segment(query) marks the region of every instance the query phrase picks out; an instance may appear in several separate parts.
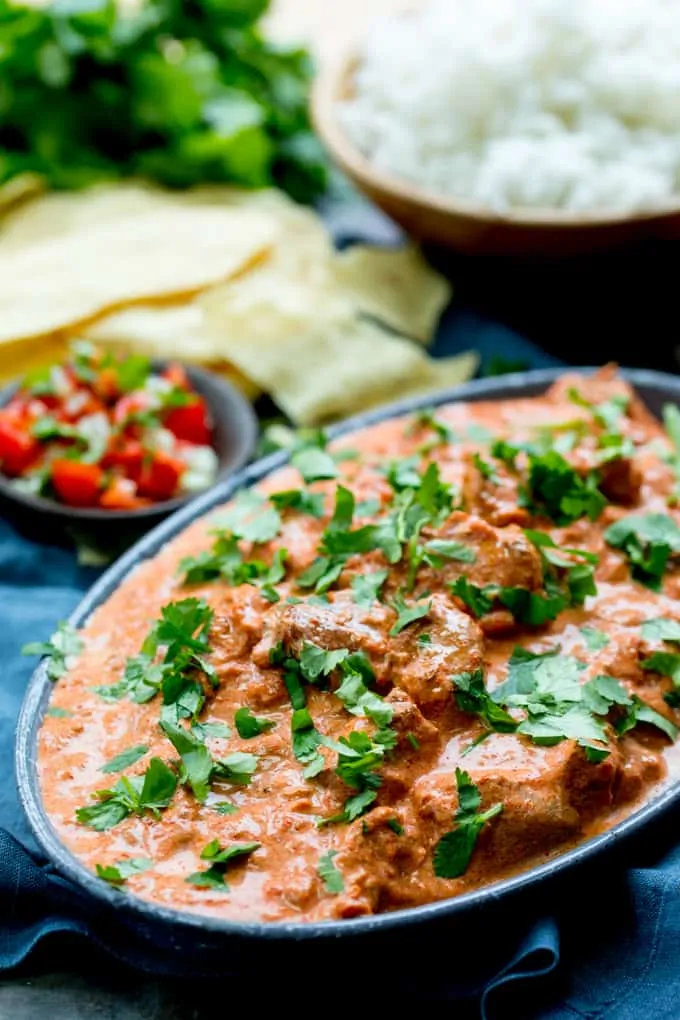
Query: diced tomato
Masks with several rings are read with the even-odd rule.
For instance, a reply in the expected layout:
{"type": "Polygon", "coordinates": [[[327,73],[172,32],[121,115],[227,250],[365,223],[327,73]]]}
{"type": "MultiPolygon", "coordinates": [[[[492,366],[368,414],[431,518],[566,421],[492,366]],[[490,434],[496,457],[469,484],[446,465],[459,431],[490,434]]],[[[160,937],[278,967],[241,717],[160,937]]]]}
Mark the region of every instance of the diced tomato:
{"type": "Polygon", "coordinates": [[[78,507],[94,506],[98,503],[100,492],[104,484],[105,474],[101,467],[95,464],[88,464],[73,460],[65,459],[56,459],[51,466],[51,477],[52,483],[60,499],[68,505],[78,507]]]}
{"type": "Polygon", "coordinates": [[[161,373],[162,377],[168,380],[175,388],[191,391],[191,386],[186,371],[180,363],[173,362],[161,373]]]}
{"type": "Polygon", "coordinates": [[[152,500],[141,498],[136,495],[136,485],[128,479],[122,478],[114,478],[101,495],[99,502],[102,507],[110,509],[134,509],[150,504],[152,500]]]}
{"type": "Polygon", "coordinates": [[[102,467],[117,469],[127,478],[138,484],[140,480],[145,454],[142,444],[138,440],[122,437],[118,437],[112,444],[102,461],[102,467]]]}
{"type": "Polygon", "coordinates": [[[30,433],[31,422],[13,411],[0,411],[0,463],[5,474],[13,477],[21,475],[40,454],[40,444],[30,433]]]}
{"type": "Polygon", "coordinates": [[[185,462],[160,450],[154,453],[151,460],[144,465],[138,488],[139,495],[158,501],[171,498],[176,494],[179,481],[186,468],[185,462]]]}
{"type": "Polygon", "coordinates": [[[201,398],[197,398],[193,403],[171,409],[166,418],[164,424],[165,428],[172,432],[178,439],[199,445],[210,445],[212,437],[212,431],[206,404],[201,398]]]}

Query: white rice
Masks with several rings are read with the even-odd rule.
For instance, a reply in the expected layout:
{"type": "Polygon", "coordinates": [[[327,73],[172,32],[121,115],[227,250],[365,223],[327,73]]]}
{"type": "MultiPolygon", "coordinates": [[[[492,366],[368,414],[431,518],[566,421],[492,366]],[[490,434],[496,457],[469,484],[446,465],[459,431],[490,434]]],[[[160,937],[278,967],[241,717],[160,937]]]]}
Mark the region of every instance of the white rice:
{"type": "Polygon", "coordinates": [[[468,199],[499,211],[515,207],[634,211],[657,208],[680,191],[680,0],[435,0],[417,14],[381,19],[365,43],[358,72],[356,97],[339,105],[341,120],[351,140],[377,167],[442,195],[468,199]]]}

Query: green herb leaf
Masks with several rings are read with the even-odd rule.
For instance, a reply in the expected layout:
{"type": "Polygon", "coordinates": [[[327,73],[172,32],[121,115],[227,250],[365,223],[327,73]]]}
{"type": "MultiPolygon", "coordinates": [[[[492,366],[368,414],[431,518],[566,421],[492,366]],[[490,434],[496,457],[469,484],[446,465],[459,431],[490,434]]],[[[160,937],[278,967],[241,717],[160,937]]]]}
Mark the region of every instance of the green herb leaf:
{"type": "Polygon", "coordinates": [[[606,633],[598,629],[586,625],[580,628],[587,650],[592,651],[598,651],[607,646],[611,642],[606,633]]]}
{"type": "Polygon", "coordinates": [[[438,878],[451,879],[459,877],[465,873],[468,867],[480,833],[487,822],[501,813],[504,806],[499,803],[480,814],[481,796],[468,773],[456,768],[456,776],[459,804],[454,820],[457,824],[455,828],[440,839],[435,848],[433,860],[434,873],[438,878]]]}
{"type": "Polygon", "coordinates": [[[180,756],[182,765],[180,776],[181,782],[189,784],[196,799],[202,802],[206,799],[210,786],[210,780],[212,775],[214,762],[206,745],[196,735],[180,725],[162,719],[159,725],[180,756]]]}
{"type": "Polygon", "coordinates": [[[242,857],[249,856],[262,845],[257,842],[248,842],[234,843],[222,848],[217,840],[212,840],[201,852],[201,859],[211,861],[210,867],[204,871],[194,873],[188,876],[185,881],[198,887],[217,888],[223,891],[228,891],[229,887],[225,876],[230,864],[242,857]]]}
{"type": "Polygon", "coordinates": [[[121,885],[125,883],[129,877],[146,871],[153,867],[153,861],[146,858],[131,858],[117,862],[115,865],[103,866],[96,863],[96,872],[98,877],[114,885],[121,885]]]}
{"type": "Polygon", "coordinates": [[[491,463],[481,457],[480,453],[474,453],[472,458],[474,466],[475,466],[484,479],[488,480],[495,484],[500,484],[500,478],[496,469],[491,463]]]}
{"type": "Polygon", "coordinates": [[[326,892],[333,896],[344,892],[344,881],[341,873],[334,864],[334,859],[337,855],[337,851],[330,850],[319,858],[317,870],[323,882],[326,892]]]}
{"type": "Polygon", "coordinates": [[[331,480],[337,478],[339,473],[336,465],[330,454],[318,448],[311,447],[300,450],[292,455],[291,462],[301,474],[305,483],[309,484],[321,480],[331,480]]]}
{"type": "Polygon", "coordinates": [[[656,618],[650,620],[644,621],[641,626],[641,632],[643,637],[647,640],[657,640],[671,642],[680,643],[680,622],[667,618],[656,618]]]}
{"type": "Polygon", "coordinates": [[[429,540],[424,547],[426,559],[432,566],[439,567],[444,560],[451,560],[470,564],[476,562],[477,554],[473,548],[460,541],[436,540],[429,540]]]}
{"type": "Polygon", "coordinates": [[[242,739],[250,739],[260,735],[269,730],[275,726],[275,722],[263,718],[259,718],[252,714],[248,707],[242,707],[237,710],[235,714],[234,720],[237,731],[239,735],[242,739]]]}
{"type": "Polygon", "coordinates": [[[541,454],[528,452],[529,474],[525,503],[532,512],[545,515],[560,525],[566,525],[584,516],[594,521],[598,518],[607,503],[606,499],[597,487],[598,477],[592,473],[584,480],[558,451],[550,450],[541,454]]]}
{"type": "Polygon", "coordinates": [[[234,537],[249,542],[259,544],[272,541],[281,531],[281,518],[276,508],[263,496],[254,490],[242,490],[237,495],[230,506],[215,516],[214,521],[217,528],[231,533],[234,537]]]}
{"type": "Polygon", "coordinates": [[[478,715],[489,729],[506,733],[514,732],[517,728],[518,724],[514,718],[492,699],[484,684],[484,674],[482,668],[472,672],[465,672],[454,675],[451,679],[454,686],[457,705],[463,711],[478,715]]]}
{"type": "Polygon", "coordinates": [[[368,609],[379,599],[381,590],[388,576],[388,570],[380,570],[369,573],[357,575],[351,580],[351,587],[355,604],[360,607],[368,609]]]}
{"type": "Polygon", "coordinates": [[[24,645],[21,654],[31,656],[49,656],[46,668],[48,677],[53,681],[57,681],[71,668],[84,646],[83,640],[79,633],[68,622],[60,622],[55,632],[47,642],[35,642],[24,645]]]}
{"type": "Polygon", "coordinates": [[[321,519],[324,515],[324,493],[313,493],[306,490],[292,489],[270,494],[269,498],[278,511],[289,509],[321,519]]]}
{"type": "Polygon", "coordinates": [[[666,514],[651,513],[646,515],[632,514],[617,521],[608,527],[604,534],[605,541],[613,547],[623,550],[630,560],[632,576],[654,590],[659,590],[669,559],[680,552],[680,528],[674,519],[666,514]]]}
{"type": "Polygon", "coordinates": [[[100,770],[103,773],[113,773],[122,771],[135,763],[143,757],[148,751],[148,746],[144,745],[138,745],[124,751],[117,755],[103,766],[100,770]]]}
{"type": "Polygon", "coordinates": [[[398,592],[395,597],[392,607],[397,613],[397,619],[393,625],[389,632],[390,636],[396,636],[409,625],[429,615],[432,608],[432,601],[426,602],[419,602],[408,604],[405,601],[402,593],[398,592]]]}

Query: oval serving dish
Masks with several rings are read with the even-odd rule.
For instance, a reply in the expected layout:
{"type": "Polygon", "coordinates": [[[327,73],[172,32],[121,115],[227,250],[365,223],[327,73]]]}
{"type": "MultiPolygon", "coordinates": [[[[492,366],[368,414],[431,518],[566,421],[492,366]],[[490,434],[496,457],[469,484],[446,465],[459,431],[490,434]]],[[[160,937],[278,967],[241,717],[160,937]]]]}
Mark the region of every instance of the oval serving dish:
{"type": "MultiPolygon", "coordinates": [[[[545,884],[565,877],[607,851],[611,852],[680,802],[680,783],[669,781],[660,786],[650,800],[612,829],[532,869],[457,897],[409,909],[351,919],[304,923],[274,922],[233,922],[159,906],[108,886],[87,869],[61,842],[43,806],[37,771],[37,737],[53,686],[42,663],[32,677],[18,722],[16,760],[19,795],[36,839],[53,867],[91,897],[88,901],[99,917],[109,915],[112,924],[121,925],[146,944],[160,945],[177,957],[179,970],[184,969],[184,953],[215,963],[227,944],[230,948],[229,968],[254,939],[282,949],[285,942],[296,944],[313,940],[349,940],[358,936],[404,937],[405,930],[428,924],[448,926],[464,919],[466,925],[520,893],[529,895],[545,884]]],[[[195,519],[285,463],[286,454],[276,454],[262,460],[203,495],[151,532],[106,572],[73,614],[70,621],[76,627],[82,626],[94,610],[103,603],[137,564],[151,557],[195,519]]],[[[472,382],[433,397],[410,399],[352,419],[329,430],[332,439],[366,426],[422,407],[454,402],[517,398],[538,395],[562,374],[562,370],[543,370],[472,382]]],[[[680,402],[680,379],[659,373],[635,370],[622,373],[652,412],[659,415],[664,402],[680,402]]]]}

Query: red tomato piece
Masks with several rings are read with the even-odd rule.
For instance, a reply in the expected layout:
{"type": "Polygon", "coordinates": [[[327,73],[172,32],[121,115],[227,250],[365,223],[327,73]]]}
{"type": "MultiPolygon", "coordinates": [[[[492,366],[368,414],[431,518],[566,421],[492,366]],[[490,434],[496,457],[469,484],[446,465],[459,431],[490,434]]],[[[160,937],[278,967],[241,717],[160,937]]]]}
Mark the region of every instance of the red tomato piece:
{"type": "Polygon", "coordinates": [[[134,439],[118,438],[111,447],[102,460],[102,467],[118,469],[126,478],[138,484],[141,477],[145,454],[141,443],[134,439]]]}
{"type": "Polygon", "coordinates": [[[36,458],[40,452],[40,443],[30,434],[30,421],[12,412],[0,412],[0,463],[2,470],[6,475],[14,477],[22,474],[36,458]]]}
{"type": "Polygon", "coordinates": [[[204,401],[197,397],[195,401],[189,404],[171,409],[166,418],[164,424],[165,428],[172,432],[178,439],[198,445],[211,445],[212,435],[212,430],[207,407],[204,401]]]}
{"type": "Polygon", "coordinates": [[[136,486],[129,479],[119,478],[114,478],[101,495],[99,501],[101,506],[108,509],[133,509],[148,505],[152,502],[136,495],[136,486]]]}
{"type": "Polygon", "coordinates": [[[186,468],[185,462],[160,450],[154,453],[151,460],[144,465],[138,488],[139,495],[158,501],[169,499],[176,495],[179,481],[186,468]]]}
{"type": "Polygon", "coordinates": [[[173,386],[180,389],[191,391],[191,386],[185,368],[179,363],[173,362],[161,373],[162,377],[170,381],[173,386]]]}
{"type": "Polygon", "coordinates": [[[99,499],[99,495],[104,483],[105,475],[101,467],[94,464],[87,464],[77,461],[65,459],[56,459],[51,466],[51,477],[52,483],[61,501],[68,505],[76,507],[85,507],[97,505],[99,499]]]}

